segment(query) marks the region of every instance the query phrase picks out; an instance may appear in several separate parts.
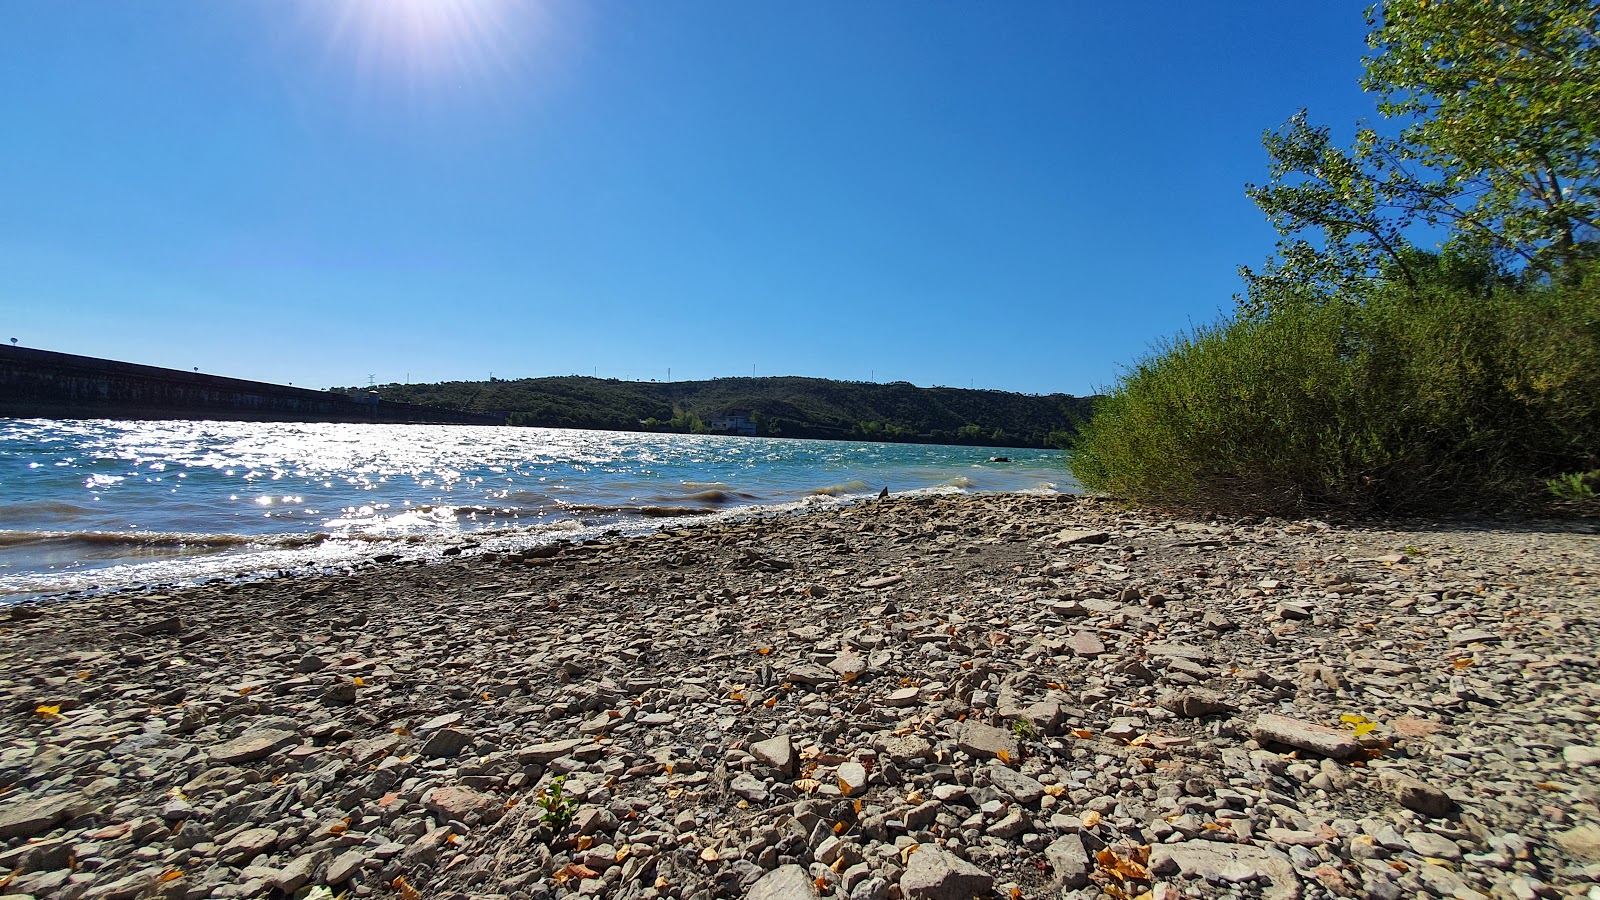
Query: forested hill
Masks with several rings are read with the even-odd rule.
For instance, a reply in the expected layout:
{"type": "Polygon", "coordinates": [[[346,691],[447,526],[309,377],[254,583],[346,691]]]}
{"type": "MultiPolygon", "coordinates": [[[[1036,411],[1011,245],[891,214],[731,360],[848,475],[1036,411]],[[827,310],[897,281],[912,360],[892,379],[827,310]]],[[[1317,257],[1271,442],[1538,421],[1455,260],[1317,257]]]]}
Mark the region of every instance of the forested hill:
{"type": "Polygon", "coordinates": [[[1091,399],[1059,394],[1038,396],[986,390],[920,388],[905,382],[882,384],[795,377],[739,378],[664,383],[623,381],[576,376],[381,386],[376,389],[383,400],[505,414],[510,424],[600,429],[710,432],[717,418],[745,414],[765,436],[904,441],[1026,447],[1056,446],[1090,413],[1091,399]]]}

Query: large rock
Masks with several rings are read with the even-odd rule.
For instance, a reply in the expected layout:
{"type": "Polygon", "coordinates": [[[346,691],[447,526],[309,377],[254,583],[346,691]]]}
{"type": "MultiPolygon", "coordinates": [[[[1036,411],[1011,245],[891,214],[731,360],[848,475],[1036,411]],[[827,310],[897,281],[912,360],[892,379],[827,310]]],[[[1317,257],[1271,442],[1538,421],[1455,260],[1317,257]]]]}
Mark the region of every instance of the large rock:
{"type": "Polygon", "coordinates": [[[1004,754],[1006,760],[1015,761],[1020,759],[1020,749],[1017,739],[1010,731],[1001,729],[978,722],[969,721],[962,724],[957,733],[956,739],[958,748],[977,759],[997,758],[1004,754]]]}
{"type": "Polygon", "coordinates": [[[36,799],[18,798],[0,805],[0,840],[16,838],[30,838],[50,831],[59,824],[82,814],[87,804],[82,796],[67,796],[36,799]]]}
{"type": "Polygon", "coordinates": [[[434,789],[429,796],[425,807],[443,820],[457,820],[470,825],[496,822],[503,816],[504,804],[498,798],[463,786],[447,786],[434,789]]]}
{"type": "Polygon", "coordinates": [[[1036,804],[1045,793],[1044,785],[1032,778],[1003,765],[990,766],[988,772],[991,782],[996,788],[1015,799],[1019,803],[1026,805],[1036,804]]]}
{"type": "Polygon", "coordinates": [[[914,900],[970,900],[974,897],[986,897],[993,888],[993,876],[973,864],[935,846],[923,844],[911,855],[907,867],[899,882],[903,895],[914,900]]]}
{"type": "Polygon", "coordinates": [[[747,895],[748,900],[815,900],[818,895],[813,880],[805,869],[798,865],[791,864],[780,866],[764,875],[752,885],[747,895]]]}
{"type": "Polygon", "coordinates": [[[1590,823],[1581,825],[1555,835],[1556,841],[1574,858],[1588,862],[1600,862],[1600,825],[1590,823]]]}
{"type": "Polygon", "coordinates": [[[422,756],[434,758],[452,758],[457,756],[472,743],[473,737],[467,732],[453,728],[442,728],[429,736],[420,749],[422,756]]]}
{"type": "Polygon", "coordinates": [[[1449,815],[1455,808],[1455,803],[1444,790],[1401,773],[1383,769],[1380,773],[1380,782],[1404,807],[1433,818],[1442,818],[1449,815]]]}
{"type": "Polygon", "coordinates": [[[1160,706],[1181,716],[1195,718],[1224,713],[1236,712],[1238,708],[1223,695],[1209,690],[1195,688],[1186,690],[1170,691],[1162,695],[1158,701],[1160,706]]]}
{"type": "Polygon", "coordinates": [[[517,760],[522,763],[544,765],[569,754],[578,747],[588,742],[579,739],[569,739],[557,741],[534,744],[517,751],[517,760]]]}
{"type": "Polygon", "coordinates": [[[1060,889],[1073,890],[1084,887],[1088,882],[1088,877],[1093,867],[1080,835],[1076,833],[1064,834],[1046,848],[1045,855],[1052,871],[1055,886],[1060,889]]]}
{"type": "Polygon", "coordinates": [[[1274,849],[1206,841],[1188,841],[1174,844],[1158,844],[1153,847],[1149,863],[1150,872],[1155,875],[1169,876],[1180,873],[1215,883],[1235,884],[1256,881],[1267,881],[1271,888],[1263,895],[1270,900],[1297,900],[1301,894],[1300,881],[1288,856],[1274,849]]]}
{"type": "Polygon", "coordinates": [[[249,731],[234,739],[210,749],[209,754],[213,761],[224,764],[235,764],[253,762],[263,759],[282,748],[300,743],[302,739],[292,731],[277,729],[259,729],[249,731]]]}
{"type": "Polygon", "coordinates": [[[1350,733],[1319,725],[1276,715],[1262,714],[1252,728],[1252,736],[1259,741],[1283,744],[1336,759],[1349,758],[1361,752],[1361,746],[1350,733]]]}
{"type": "Polygon", "coordinates": [[[750,753],[758,760],[788,775],[794,775],[796,760],[791,738],[785,734],[754,743],[750,748],[750,753]]]}

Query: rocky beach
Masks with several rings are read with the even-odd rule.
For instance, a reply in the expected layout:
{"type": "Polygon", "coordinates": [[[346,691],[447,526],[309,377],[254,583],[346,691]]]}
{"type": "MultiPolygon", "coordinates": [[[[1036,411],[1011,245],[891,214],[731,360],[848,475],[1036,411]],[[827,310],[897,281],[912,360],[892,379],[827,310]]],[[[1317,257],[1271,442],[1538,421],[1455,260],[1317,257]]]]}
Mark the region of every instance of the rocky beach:
{"type": "Polygon", "coordinates": [[[497,554],[468,546],[441,562],[379,557],[349,573],[129,592],[0,607],[0,895],[99,900],[339,896],[532,900],[561,897],[959,898],[1134,897],[1600,898],[1600,539],[1592,524],[1348,527],[1314,521],[1169,519],[1081,496],[1017,494],[906,498],[497,554]]]}

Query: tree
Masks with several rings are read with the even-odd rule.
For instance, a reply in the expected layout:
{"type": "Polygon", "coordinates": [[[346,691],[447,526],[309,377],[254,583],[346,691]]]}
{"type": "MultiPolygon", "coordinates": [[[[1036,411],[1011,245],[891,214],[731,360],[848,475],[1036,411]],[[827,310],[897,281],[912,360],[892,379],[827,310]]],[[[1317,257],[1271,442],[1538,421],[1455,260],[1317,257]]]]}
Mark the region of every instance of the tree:
{"type": "Polygon", "coordinates": [[[1379,98],[1378,111],[1395,126],[1388,133],[1362,126],[1351,150],[1337,148],[1326,128],[1311,125],[1304,109],[1266,137],[1270,182],[1247,190],[1282,236],[1277,255],[1261,272],[1240,269],[1247,283],[1246,307],[1259,310],[1285,299],[1360,298],[1362,285],[1382,270],[1409,284],[1418,276],[1407,260],[1408,235],[1419,224],[1443,229],[1456,252],[1491,256],[1533,276],[1577,277],[1576,260],[1595,255],[1600,212],[1600,2],[1585,0],[1392,0],[1368,11],[1370,49],[1362,86],[1379,98]]]}

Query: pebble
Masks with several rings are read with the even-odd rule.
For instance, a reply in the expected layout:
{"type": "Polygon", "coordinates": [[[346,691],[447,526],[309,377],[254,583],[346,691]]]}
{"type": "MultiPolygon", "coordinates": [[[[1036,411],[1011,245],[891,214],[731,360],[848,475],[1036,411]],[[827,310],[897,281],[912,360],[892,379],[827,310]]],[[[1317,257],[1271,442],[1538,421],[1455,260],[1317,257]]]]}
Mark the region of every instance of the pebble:
{"type": "Polygon", "coordinates": [[[37,897],[186,900],[292,894],[319,882],[357,898],[390,896],[399,875],[424,896],[548,900],[561,896],[848,898],[1092,896],[1103,884],[1153,898],[1399,896],[1547,898],[1585,896],[1600,880],[1600,798],[1589,775],[1597,764],[1600,539],[1577,528],[1383,529],[1275,519],[1166,519],[1083,497],[902,497],[767,519],[669,523],[663,531],[505,553],[463,551],[440,562],[397,561],[343,572],[29,603],[50,615],[4,617],[0,689],[0,870],[11,893],[37,897]],[[177,629],[130,633],[172,619],[177,629]]]}

